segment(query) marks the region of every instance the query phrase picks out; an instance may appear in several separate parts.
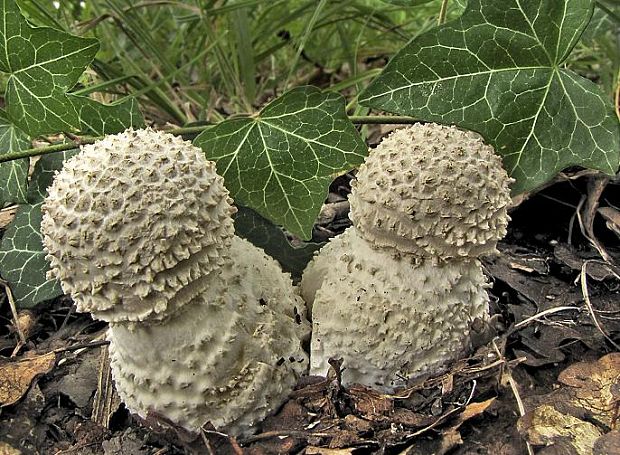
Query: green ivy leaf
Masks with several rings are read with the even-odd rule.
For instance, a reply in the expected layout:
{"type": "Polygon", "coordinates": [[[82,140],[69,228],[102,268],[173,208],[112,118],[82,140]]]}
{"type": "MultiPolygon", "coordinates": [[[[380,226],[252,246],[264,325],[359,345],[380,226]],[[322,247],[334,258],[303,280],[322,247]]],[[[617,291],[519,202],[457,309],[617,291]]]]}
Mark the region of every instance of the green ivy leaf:
{"type": "Polygon", "coordinates": [[[235,215],[234,221],[236,234],[246,239],[258,247],[263,249],[267,254],[277,260],[285,271],[291,274],[294,280],[299,280],[305,267],[312,258],[314,253],[322,247],[325,243],[303,242],[297,246],[291,244],[283,230],[251,209],[238,205],[238,211],[235,215]]]}
{"type": "Polygon", "coordinates": [[[6,98],[8,115],[11,120],[33,136],[45,133],[74,130],[79,123],[78,113],[65,92],[74,86],[87,65],[92,61],[98,49],[98,40],[78,37],[47,27],[33,27],[26,22],[14,0],[1,0],[3,20],[0,24],[0,70],[10,74],[7,84],[6,98]]]}
{"type": "Polygon", "coordinates": [[[46,273],[49,269],[49,265],[45,259],[40,231],[41,213],[40,207],[47,194],[47,188],[52,183],[55,173],[61,169],[65,160],[75,155],[79,151],[75,149],[41,156],[35,165],[27,191],[27,199],[29,203],[21,206],[15,217],[5,232],[0,245],[0,275],[10,284],[18,305],[22,307],[31,307],[42,301],[54,298],[63,294],[60,285],[56,280],[47,280],[46,273]]]}
{"type": "MultiPolygon", "coordinates": [[[[79,37],[48,27],[33,27],[24,18],[14,0],[0,0],[2,19],[0,23],[0,71],[9,74],[6,92],[7,115],[11,121],[31,136],[64,131],[80,131],[84,125],[93,123],[91,111],[95,109],[103,119],[117,115],[127,117],[127,113],[121,114],[129,105],[104,106],[86,98],[67,93],[76,83],[88,64],[92,61],[99,47],[97,39],[79,37]],[[89,105],[87,118],[81,118],[84,107],[89,105]]],[[[101,128],[92,132],[102,133],[101,128]]],[[[121,128],[104,132],[116,132],[121,128]]]]}
{"type": "Polygon", "coordinates": [[[62,295],[62,290],[58,282],[54,280],[47,280],[45,275],[48,269],[48,265],[42,245],[42,238],[40,233],[41,213],[41,203],[33,205],[22,205],[11,224],[5,232],[0,245],[0,275],[11,284],[11,288],[19,308],[29,308],[40,302],[62,295]]]}
{"type": "MultiPolygon", "coordinates": [[[[0,208],[11,203],[21,203],[26,201],[27,182],[29,166],[29,159],[21,159],[0,164],[0,208]]],[[[10,123],[2,111],[0,111],[0,154],[4,154],[26,149],[30,147],[30,142],[27,135],[14,125],[10,123]]]]}
{"type": "Polygon", "coordinates": [[[226,120],[200,134],[193,142],[204,150],[208,159],[216,161],[218,171],[225,179],[228,188],[235,199],[302,238],[309,238],[315,219],[327,194],[329,184],[335,175],[361,163],[367,152],[366,146],[345,113],[343,97],[335,93],[323,92],[317,88],[308,86],[293,89],[270,103],[255,117],[226,120]]]}
{"type": "Polygon", "coordinates": [[[65,161],[78,153],[77,149],[70,150],[52,153],[41,156],[35,165],[30,181],[27,194],[27,199],[30,204],[37,204],[43,201],[47,195],[47,189],[51,184],[55,176],[55,173],[61,170],[65,161]]]}
{"type": "Polygon", "coordinates": [[[581,165],[613,174],[619,165],[619,125],[611,104],[602,91],[593,83],[562,67],[562,63],[572,50],[592,16],[593,4],[591,0],[507,0],[500,2],[493,0],[470,0],[461,18],[419,36],[403,48],[386,67],[382,73],[359,97],[361,104],[386,111],[413,116],[424,120],[455,124],[479,132],[502,155],[505,167],[516,180],[512,190],[517,193],[533,189],[547,181],[559,171],[571,165],[581,165]]]}
{"type": "Polygon", "coordinates": [[[132,98],[127,99],[120,103],[109,105],[104,105],[86,97],[70,96],[78,111],[78,116],[80,120],[81,130],[97,135],[102,135],[116,133],[122,131],[130,126],[140,128],[145,125],[136,100],[132,98]]]}

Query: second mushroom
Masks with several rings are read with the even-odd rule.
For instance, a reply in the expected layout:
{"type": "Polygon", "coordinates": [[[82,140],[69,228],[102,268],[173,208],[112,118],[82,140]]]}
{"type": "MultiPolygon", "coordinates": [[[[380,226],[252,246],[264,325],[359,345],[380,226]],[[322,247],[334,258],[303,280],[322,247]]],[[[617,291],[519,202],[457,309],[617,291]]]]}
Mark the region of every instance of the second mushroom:
{"type": "Polygon", "coordinates": [[[350,195],[352,227],[324,247],[305,270],[301,284],[302,294],[312,311],[311,374],[326,374],[329,357],[343,357],[343,383],[360,383],[389,391],[421,376],[440,373],[469,349],[471,324],[477,319],[488,320],[488,286],[477,257],[496,252],[496,242],[505,235],[508,221],[507,207],[510,202],[509,185],[511,181],[492,147],[486,145],[478,134],[453,127],[434,124],[418,124],[395,131],[374,149],[360,169],[350,195]]]}

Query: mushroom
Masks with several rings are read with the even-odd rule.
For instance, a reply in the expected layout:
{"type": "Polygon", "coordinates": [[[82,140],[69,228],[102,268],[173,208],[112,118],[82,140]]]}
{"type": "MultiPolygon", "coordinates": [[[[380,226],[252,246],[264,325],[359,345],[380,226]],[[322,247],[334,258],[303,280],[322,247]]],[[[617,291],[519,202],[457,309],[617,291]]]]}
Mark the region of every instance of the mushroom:
{"type": "Polygon", "coordinates": [[[470,348],[470,328],[476,319],[488,320],[488,286],[477,257],[495,252],[497,241],[505,235],[508,221],[507,207],[510,202],[509,185],[512,181],[502,167],[500,159],[478,134],[453,127],[431,124],[416,124],[393,132],[374,149],[360,168],[349,199],[353,226],[320,250],[303,273],[301,292],[312,312],[311,374],[325,374],[330,357],[342,357],[344,361],[343,383],[360,383],[388,391],[407,385],[413,379],[441,372],[470,348]]]}
{"type": "Polygon", "coordinates": [[[170,134],[145,129],[108,136],[95,144],[83,146],[80,153],[66,162],[62,171],[58,173],[44,202],[42,226],[43,241],[51,267],[50,276],[59,279],[64,291],[72,295],[79,311],[91,313],[94,318],[110,322],[108,330],[112,371],[117,390],[128,409],[143,418],[160,415],[193,432],[209,422],[234,434],[250,434],[256,423],[280,407],[301,374],[307,371],[307,356],[301,344],[309,335],[303,302],[277,263],[247,241],[235,236],[231,215],[235,212],[222,179],[200,149],[170,134]]]}

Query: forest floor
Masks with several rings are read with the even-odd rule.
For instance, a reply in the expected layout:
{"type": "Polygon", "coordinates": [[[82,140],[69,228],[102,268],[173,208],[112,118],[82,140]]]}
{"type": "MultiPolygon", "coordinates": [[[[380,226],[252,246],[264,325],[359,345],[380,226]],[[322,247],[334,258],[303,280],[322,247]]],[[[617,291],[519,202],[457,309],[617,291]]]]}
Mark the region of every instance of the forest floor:
{"type": "MultiPolygon", "coordinates": [[[[440,377],[423,380],[394,395],[384,395],[363,386],[341,387],[340,376],[347,373],[334,363],[327,377],[305,377],[278,413],[264,421],[255,436],[238,440],[209,428],[200,435],[184,434],[171,426],[147,429],[149,422],[139,422],[123,408],[112,388],[104,338],[105,325],[73,311],[71,301],[65,296],[29,311],[19,311],[17,326],[4,294],[0,308],[0,356],[0,449],[0,454],[92,454],[121,455],[201,453],[210,454],[257,454],[288,453],[336,455],[369,453],[418,455],[431,454],[620,454],[620,432],[616,430],[620,399],[620,282],[614,262],[620,263],[619,226],[597,213],[597,206],[610,206],[619,200],[620,183],[573,173],[520,203],[512,213],[508,236],[499,244],[500,254],[483,262],[492,285],[490,289],[492,317],[490,327],[474,327],[475,352],[440,377]],[[588,236],[607,257],[604,261],[588,236]]],[[[320,232],[341,231],[346,222],[336,216],[320,232]]]]}

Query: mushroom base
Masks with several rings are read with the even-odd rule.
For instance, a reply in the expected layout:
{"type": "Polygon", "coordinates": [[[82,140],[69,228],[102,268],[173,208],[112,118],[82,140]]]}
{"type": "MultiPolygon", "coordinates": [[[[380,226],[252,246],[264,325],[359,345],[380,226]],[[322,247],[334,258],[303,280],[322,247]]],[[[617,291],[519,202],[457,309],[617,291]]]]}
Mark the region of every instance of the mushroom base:
{"type": "Polygon", "coordinates": [[[211,273],[209,286],[167,319],[161,322],[111,323],[108,333],[112,371],[119,395],[129,410],[144,418],[161,416],[191,431],[195,431],[208,422],[234,435],[253,434],[255,425],[281,406],[301,375],[307,372],[308,358],[302,347],[302,340],[308,337],[309,325],[305,319],[301,299],[293,291],[289,276],[282,272],[276,262],[245,240],[233,237],[230,252],[237,262],[228,261],[217,273],[211,273]]]}
{"type": "Polygon", "coordinates": [[[427,375],[438,374],[470,349],[470,327],[475,319],[488,320],[488,286],[478,261],[474,259],[453,260],[437,265],[406,254],[392,255],[386,250],[375,249],[356,232],[355,228],[350,228],[325,247],[309,266],[302,281],[302,293],[312,304],[311,374],[326,374],[329,358],[344,358],[343,380],[344,384],[359,383],[386,391],[405,386],[413,379],[427,375]]]}

